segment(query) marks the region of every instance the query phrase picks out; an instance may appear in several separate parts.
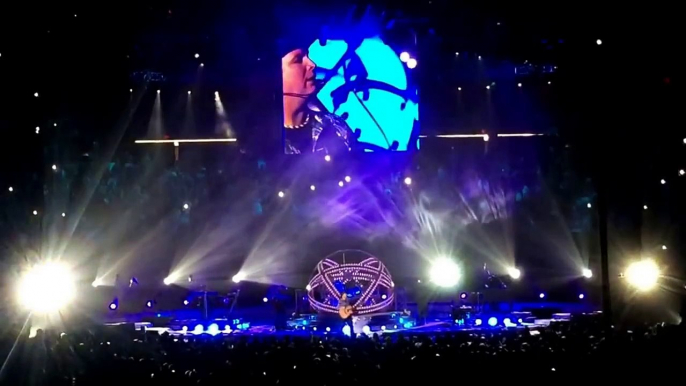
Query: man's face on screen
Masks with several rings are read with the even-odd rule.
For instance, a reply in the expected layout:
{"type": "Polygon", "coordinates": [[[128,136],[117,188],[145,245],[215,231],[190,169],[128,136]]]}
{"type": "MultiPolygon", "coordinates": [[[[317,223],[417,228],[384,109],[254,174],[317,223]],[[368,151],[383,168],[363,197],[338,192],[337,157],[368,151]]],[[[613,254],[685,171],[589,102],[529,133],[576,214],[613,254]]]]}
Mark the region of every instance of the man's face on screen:
{"type": "Polygon", "coordinates": [[[316,89],[315,84],[315,77],[314,73],[315,65],[307,56],[305,51],[301,49],[296,49],[285,55],[282,59],[283,93],[305,94],[308,95],[314,93],[316,89]]]}

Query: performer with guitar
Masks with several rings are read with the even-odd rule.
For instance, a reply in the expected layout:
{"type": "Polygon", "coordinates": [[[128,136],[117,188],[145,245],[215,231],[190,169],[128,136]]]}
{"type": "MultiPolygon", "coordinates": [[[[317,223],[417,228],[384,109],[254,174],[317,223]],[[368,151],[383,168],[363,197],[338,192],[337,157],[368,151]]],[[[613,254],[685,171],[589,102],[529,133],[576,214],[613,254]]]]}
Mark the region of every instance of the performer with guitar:
{"type": "Polygon", "coordinates": [[[354,327],[353,322],[353,315],[354,311],[351,305],[346,293],[342,293],[342,294],[338,304],[340,317],[344,320],[345,324],[349,326],[350,332],[350,337],[355,337],[354,327]]]}

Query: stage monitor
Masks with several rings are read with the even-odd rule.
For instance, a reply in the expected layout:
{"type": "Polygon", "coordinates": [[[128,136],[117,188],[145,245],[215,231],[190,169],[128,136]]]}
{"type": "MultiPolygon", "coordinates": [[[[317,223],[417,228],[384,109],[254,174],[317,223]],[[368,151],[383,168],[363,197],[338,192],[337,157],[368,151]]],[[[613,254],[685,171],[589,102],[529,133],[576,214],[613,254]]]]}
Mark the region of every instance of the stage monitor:
{"type": "Polygon", "coordinates": [[[357,152],[380,152],[417,150],[419,133],[418,92],[413,73],[417,71],[418,60],[412,52],[413,42],[410,33],[392,33],[385,29],[372,35],[363,33],[352,27],[338,32],[334,38],[319,38],[297,42],[288,42],[282,49],[283,111],[283,147],[286,154],[357,152]]]}

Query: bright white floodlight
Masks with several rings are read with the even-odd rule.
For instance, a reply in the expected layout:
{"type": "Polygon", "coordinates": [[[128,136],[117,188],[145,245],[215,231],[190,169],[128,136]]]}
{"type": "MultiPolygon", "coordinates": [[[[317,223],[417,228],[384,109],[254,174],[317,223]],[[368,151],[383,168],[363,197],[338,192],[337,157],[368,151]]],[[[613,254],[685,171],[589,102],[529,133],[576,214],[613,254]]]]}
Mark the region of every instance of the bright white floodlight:
{"type": "Polygon", "coordinates": [[[448,288],[456,286],[459,282],[461,277],[460,267],[454,262],[447,258],[442,258],[433,262],[430,272],[430,280],[439,287],[448,288]]]}
{"type": "Polygon", "coordinates": [[[625,273],[625,277],[629,283],[639,291],[644,292],[653,289],[657,283],[660,275],[660,271],[655,261],[648,259],[631,263],[625,273]]]}
{"type": "Polygon", "coordinates": [[[20,305],[34,312],[41,313],[49,313],[58,311],[66,307],[74,298],[76,293],[75,282],[71,272],[65,265],[58,263],[43,263],[33,267],[22,277],[18,287],[18,298],[20,305]]]}
{"type": "Polygon", "coordinates": [[[518,268],[514,267],[511,267],[507,269],[508,275],[513,279],[519,279],[521,276],[521,272],[518,268]]]}

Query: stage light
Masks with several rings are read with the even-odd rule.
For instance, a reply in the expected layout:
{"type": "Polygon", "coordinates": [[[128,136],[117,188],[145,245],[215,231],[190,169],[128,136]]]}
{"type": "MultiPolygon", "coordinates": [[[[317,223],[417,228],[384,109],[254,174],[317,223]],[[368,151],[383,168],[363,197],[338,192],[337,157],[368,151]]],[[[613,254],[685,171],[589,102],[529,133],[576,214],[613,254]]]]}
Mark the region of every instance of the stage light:
{"type": "Polygon", "coordinates": [[[344,186],[344,182],[343,181],[339,181],[338,185],[339,187],[343,187],[344,186]]]}
{"type": "Polygon", "coordinates": [[[192,92],[190,90],[186,93],[189,95],[191,95],[192,92]]]}
{"type": "Polygon", "coordinates": [[[601,39],[597,39],[596,42],[597,45],[602,45],[602,41],[601,39]]]}
{"type": "Polygon", "coordinates": [[[653,289],[657,283],[660,273],[658,266],[653,260],[648,259],[644,260],[631,263],[625,273],[625,277],[630,285],[634,286],[638,290],[644,292],[653,289]]]}
{"type": "Polygon", "coordinates": [[[384,300],[388,297],[387,296],[386,294],[382,294],[381,296],[382,300],[384,300]]]}
{"type": "Polygon", "coordinates": [[[325,155],[324,159],[326,162],[330,162],[331,160],[331,156],[327,154],[328,155],[325,155]]]}
{"type": "Polygon", "coordinates": [[[35,210],[31,213],[35,216],[38,215],[38,211],[35,210]]]}
{"type": "Polygon", "coordinates": [[[498,323],[498,319],[495,317],[490,317],[488,320],[488,325],[492,327],[495,327],[498,323]]]}
{"type": "Polygon", "coordinates": [[[446,288],[453,287],[459,283],[460,277],[460,269],[458,265],[448,258],[441,258],[433,263],[430,272],[431,281],[438,286],[446,288]]]}
{"type": "Polygon", "coordinates": [[[667,246],[666,245],[662,245],[661,249],[662,247],[662,250],[667,250],[667,246]]]}
{"type": "Polygon", "coordinates": [[[184,306],[185,306],[189,305],[189,301],[188,300],[184,300],[183,302],[184,306]]]}
{"type": "Polygon", "coordinates": [[[488,90],[490,90],[490,85],[487,85],[486,88],[488,90]]]}
{"type": "Polygon", "coordinates": [[[478,59],[479,60],[483,59],[482,58],[479,54],[478,59]]]}
{"type": "Polygon", "coordinates": [[[10,186],[8,189],[9,192],[13,192],[14,188],[13,190],[13,187],[10,186]]]}
{"type": "Polygon", "coordinates": [[[92,286],[95,288],[99,287],[99,286],[103,285],[103,283],[101,279],[97,278],[92,282],[92,286]]]}
{"type": "Polygon", "coordinates": [[[551,81],[548,81],[547,84],[550,85],[551,85],[551,81]]]}
{"type": "Polygon", "coordinates": [[[517,86],[521,88],[522,87],[522,83],[518,83],[517,86]]]}
{"type": "Polygon", "coordinates": [[[57,170],[57,165],[53,164],[51,168],[52,168],[53,171],[57,170]]]}
{"type": "Polygon", "coordinates": [[[349,176],[345,176],[344,180],[346,181],[344,182],[350,183],[351,181],[351,177],[349,176]]]}
{"type": "Polygon", "coordinates": [[[283,198],[285,195],[286,194],[282,191],[279,191],[278,193],[278,197],[283,198]]]}
{"type": "Polygon", "coordinates": [[[368,325],[364,325],[362,330],[364,334],[369,334],[371,331],[370,327],[368,325]]]}
{"type": "Polygon", "coordinates": [[[232,280],[234,283],[238,283],[244,280],[245,280],[246,277],[244,273],[240,273],[240,272],[233,276],[232,280]]]}
{"type": "Polygon", "coordinates": [[[163,284],[165,285],[169,285],[173,283],[174,282],[174,278],[171,276],[169,276],[163,279],[163,284]]]}
{"type": "Polygon", "coordinates": [[[406,63],[410,58],[410,54],[407,52],[402,52],[399,56],[401,62],[406,63]]]}
{"type": "Polygon", "coordinates": [[[482,320],[479,318],[475,319],[475,323],[474,321],[475,326],[479,326],[482,325],[482,320]]]}
{"type": "Polygon", "coordinates": [[[592,204],[591,203],[587,203],[587,208],[590,208],[588,209],[592,208],[592,204]]]}
{"type": "Polygon", "coordinates": [[[510,277],[514,279],[519,279],[521,276],[521,271],[518,269],[514,267],[511,267],[507,269],[507,272],[510,277]]]}
{"type": "Polygon", "coordinates": [[[194,56],[196,59],[199,58],[199,54],[197,52],[194,56]]]}
{"type": "Polygon", "coordinates": [[[151,301],[147,301],[146,303],[146,307],[148,308],[152,308],[153,306],[153,302],[151,301]]]}
{"type": "Polygon", "coordinates": [[[20,304],[30,310],[41,313],[48,313],[60,310],[67,306],[74,299],[76,294],[75,281],[68,267],[62,264],[54,262],[50,262],[37,265],[31,268],[22,278],[19,284],[17,295],[20,304]]]}
{"type": "Polygon", "coordinates": [[[201,334],[203,332],[204,328],[202,324],[198,324],[194,327],[193,332],[195,334],[201,334]]]}
{"type": "Polygon", "coordinates": [[[204,67],[204,63],[202,63],[201,62],[200,67],[204,67]]]}
{"type": "Polygon", "coordinates": [[[128,90],[130,91],[131,94],[133,91],[133,89],[128,90]]]}
{"type": "Polygon", "coordinates": [[[350,326],[346,324],[346,325],[343,326],[342,330],[341,330],[344,335],[348,336],[352,335],[351,334],[350,326]]]}
{"type": "Polygon", "coordinates": [[[311,185],[310,188],[311,191],[315,191],[316,189],[315,185],[311,185]]]}
{"type": "Polygon", "coordinates": [[[37,97],[35,98],[39,97],[39,93],[37,92],[35,92],[34,95],[34,97],[37,97]]]}
{"type": "Polygon", "coordinates": [[[468,293],[464,292],[463,291],[460,295],[460,299],[467,299],[468,295],[468,293]]]}
{"type": "Polygon", "coordinates": [[[666,180],[665,179],[661,179],[660,182],[662,185],[666,184],[666,180]]]}
{"type": "Polygon", "coordinates": [[[579,293],[578,298],[582,300],[583,298],[584,300],[585,296],[584,294],[580,294],[579,293]]]}
{"type": "Polygon", "coordinates": [[[118,299],[116,298],[109,304],[108,308],[113,311],[118,309],[118,299]]]}
{"type": "Polygon", "coordinates": [[[62,217],[66,217],[66,213],[62,212],[61,215],[62,217]]]}
{"type": "Polygon", "coordinates": [[[680,169],[678,173],[679,173],[679,176],[684,176],[686,173],[686,171],[684,169],[680,169]]]}
{"type": "Polygon", "coordinates": [[[189,275],[187,279],[188,282],[192,282],[193,280],[193,276],[191,275],[189,275]]]}
{"type": "Polygon", "coordinates": [[[648,206],[647,205],[643,205],[643,209],[646,210],[648,210],[648,206]]]}
{"type": "Polygon", "coordinates": [[[216,335],[220,333],[219,326],[215,323],[213,323],[208,326],[207,333],[211,335],[216,335]]]}
{"type": "Polygon", "coordinates": [[[268,298],[266,297],[265,297],[261,300],[265,303],[269,302],[268,301],[268,298]]]}
{"type": "Polygon", "coordinates": [[[411,185],[412,183],[412,179],[410,177],[406,177],[404,180],[404,183],[407,185],[411,185]]]}
{"type": "Polygon", "coordinates": [[[308,283],[308,285],[306,285],[305,289],[307,290],[305,291],[309,291],[307,292],[311,291],[311,287],[308,283]]]}
{"type": "Polygon", "coordinates": [[[40,127],[36,127],[35,129],[35,133],[38,134],[40,134],[40,127]]]}
{"type": "Polygon", "coordinates": [[[461,91],[462,90],[461,87],[458,87],[458,91],[461,91]]]}
{"type": "Polygon", "coordinates": [[[582,272],[582,276],[586,278],[591,278],[593,275],[592,271],[588,268],[583,268],[581,274],[582,272]]]}
{"type": "Polygon", "coordinates": [[[411,58],[407,61],[407,65],[409,69],[413,69],[416,68],[418,63],[416,59],[412,58],[411,58]]]}
{"type": "Polygon", "coordinates": [[[190,209],[189,208],[189,204],[185,203],[183,205],[183,209],[186,210],[190,209]]]}
{"type": "Polygon", "coordinates": [[[158,88],[157,93],[158,94],[160,94],[160,90],[158,88]]]}
{"type": "Polygon", "coordinates": [[[544,294],[546,293],[540,293],[539,296],[540,299],[544,299],[546,295],[544,294]]]}
{"type": "Polygon", "coordinates": [[[490,138],[491,137],[487,134],[484,134],[482,137],[484,141],[484,142],[488,142],[490,138]]]}

